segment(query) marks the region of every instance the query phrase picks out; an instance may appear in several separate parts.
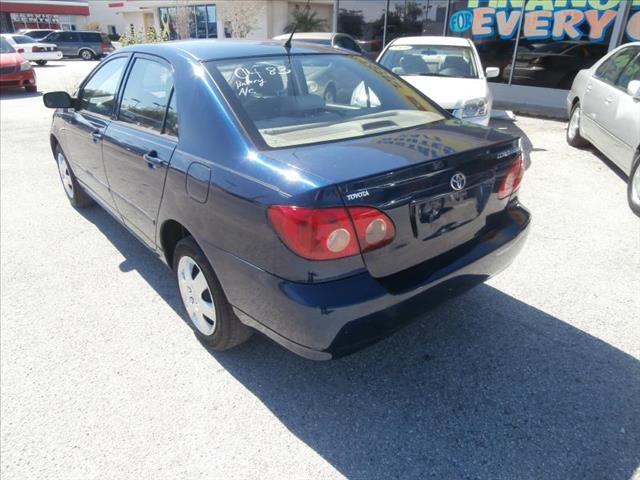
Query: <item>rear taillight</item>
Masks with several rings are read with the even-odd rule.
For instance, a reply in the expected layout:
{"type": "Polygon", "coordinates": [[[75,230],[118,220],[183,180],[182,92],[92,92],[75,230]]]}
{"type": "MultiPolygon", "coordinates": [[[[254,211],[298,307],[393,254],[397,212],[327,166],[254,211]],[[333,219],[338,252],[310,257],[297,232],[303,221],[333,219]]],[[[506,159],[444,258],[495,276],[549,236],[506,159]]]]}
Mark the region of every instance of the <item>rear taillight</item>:
{"type": "Polygon", "coordinates": [[[524,158],[521,151],[513,160],[508,169],[501,183],[498,193],[498,198],[503,199],[514,193],[519,187],[523,177],[525,169],[524,164],[524,158]]]}
{"type": "Polygon", "coordinates": [[[385,214],[373,208],[361,207],[308,208],[283,205],[275,205],[268,208],[269,220],[284,243],[293,251],[302,257],[314,260],[327,260],[347,257],[378,248],[387,244],[394,238],[395,230],[393,223],[385,214]]]}
{"type": "Polygon", "coordinates": [[[32,48],[32,52],[41,52],[46,50],[47,49],[37,46],[33,46],[32,48]]]}
{"type": "Polygon", "coordinates": [[[111,47],[112,46],[108,43],[103,42],[101,45],[102,50],[109,50],[111,47]]]}
{"type": "Polygon", "coordinates": [[[17,51],[17,53],[24,53],[24,49],[23,48],[19,48],[17,51]]]}

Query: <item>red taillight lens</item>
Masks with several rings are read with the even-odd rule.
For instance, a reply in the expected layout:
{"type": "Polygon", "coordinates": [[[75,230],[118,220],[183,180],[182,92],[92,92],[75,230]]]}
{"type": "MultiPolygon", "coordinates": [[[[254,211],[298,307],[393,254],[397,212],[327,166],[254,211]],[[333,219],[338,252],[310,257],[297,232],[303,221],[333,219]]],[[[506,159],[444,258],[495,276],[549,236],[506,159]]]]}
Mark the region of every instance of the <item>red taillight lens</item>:
{"type": "Polygon", "coordinates": [[[45,51],[45,49],[41,47],[37,46],[33,46],[32,48],[32,52],[40,52],[45,51]]]}
{"type": "Polygon", "coordinates": [[[521,151],[514,159],[508,169],[501,183],[498,193],[498,198],[503,199],[509,196],[519,188],[525,171],[524,164],[524,158],[521,151]]]}
{"type": "Polygon", "coordinates": [[[24,53],[24,49],[23,48],[19,48],[17,51],[17,53],[24,53]]]}
{"type": "Polygon", "coordinates": [[[361,251],[364,252],[381,247],[391,242],[395,235],[395,229],[391,220],[383,213],[376,209],[364,207],[349,207],[348,210],[354,224],[361,251]]]}
{"type": "Polygon", "coordinates": [[[377,248],[387,244],[392,240],[395,234],[393,223],[385,214],[375,209],[364,207],[350,207],[346,209],[341,207],[316,209],[282,205],[275,205],[268,208],[269,220],[284,243],[293,251],[302,257],[314,260],[328,260],[346,257],[377,248]]]}

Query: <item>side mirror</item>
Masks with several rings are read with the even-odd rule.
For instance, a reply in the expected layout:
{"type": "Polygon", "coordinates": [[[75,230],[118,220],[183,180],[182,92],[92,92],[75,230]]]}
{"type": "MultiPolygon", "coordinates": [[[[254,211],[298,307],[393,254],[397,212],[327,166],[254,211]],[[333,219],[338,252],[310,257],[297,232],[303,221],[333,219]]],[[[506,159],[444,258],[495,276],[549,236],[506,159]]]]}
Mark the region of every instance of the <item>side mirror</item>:
{"type": "Polygon", "coordinates": [[[43,99],[44,105],[48,108],[75,108],[75,100],[67,92],[61,91],[56,91],[54,92],[48,92],[43,95],[43,99]]]}
{"type": "Polygon", "coordinates": [[[495,78],[499,76],[500,74],[500,68],[494,67],[487,67],[485,71],[485,74],[487,78],[495,78]]]}
{"type": "Polygon", "coordinates": [[[629,82],[627,87],[627,91],[634,99],[639,100],[640,100],[640,80],[634,80],[629,82]]]}

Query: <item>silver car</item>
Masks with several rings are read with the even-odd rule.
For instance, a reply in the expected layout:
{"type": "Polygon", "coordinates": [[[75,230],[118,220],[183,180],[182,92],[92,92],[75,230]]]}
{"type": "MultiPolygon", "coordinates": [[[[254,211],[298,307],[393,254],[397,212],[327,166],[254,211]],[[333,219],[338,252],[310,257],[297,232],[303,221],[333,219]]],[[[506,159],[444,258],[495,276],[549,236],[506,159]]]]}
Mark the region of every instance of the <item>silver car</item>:
{"type": "Polygon", "coordinates": [[[628,198],[631,209],[640,217],[640,41],[620,46],[588,69],[580,71],[575,78],[567,100],[570,121],[567,130],[567,142],[573,147],[584,147],[590,143],[605,155],[628,175],[628,198]]]}

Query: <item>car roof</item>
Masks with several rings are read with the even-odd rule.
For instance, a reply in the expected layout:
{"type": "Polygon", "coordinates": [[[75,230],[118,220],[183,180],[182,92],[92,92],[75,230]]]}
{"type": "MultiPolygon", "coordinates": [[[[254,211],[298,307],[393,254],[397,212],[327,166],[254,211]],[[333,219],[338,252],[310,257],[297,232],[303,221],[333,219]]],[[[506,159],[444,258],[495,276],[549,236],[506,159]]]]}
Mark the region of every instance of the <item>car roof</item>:
{"type": "MultiPolygon", "coordinates": [[[[284,42],[269,40],[264,41],[233,39],[200,39],[198,40],[183,40],[149,44],[132,45],[118,50],[118,52],[125,52],[130,51],[160,55],[177,54],[190,57],[191,59],[201,61],[248,57],[285,55],[287,51],[284,47],[284,42]]],[[[295,54],[316,54],[321,53],[334,54],[348,54],[337,49],[322,45],[299,43],[295,43],[288,53],[295,54]]]]}
{"type": "Polygon", "coordinates": [[[470,42],[469,39],[456,37],[434,36],[415,36],[411,37],[404,37],[398,38],[393,41],[393,45],[431,45],[454,46],[469,46],[470,42]]]}
{"type": "MultiPolygon", "coordinates": [[[[293,39],[316,39],[331,40],[334,36],[339,34],[328,32],[297,32],[293,34],[293,39]]],[[[274,40],[285,40],[289,38],[290,34],[284,34],[273,37],[274,40]]]]}

